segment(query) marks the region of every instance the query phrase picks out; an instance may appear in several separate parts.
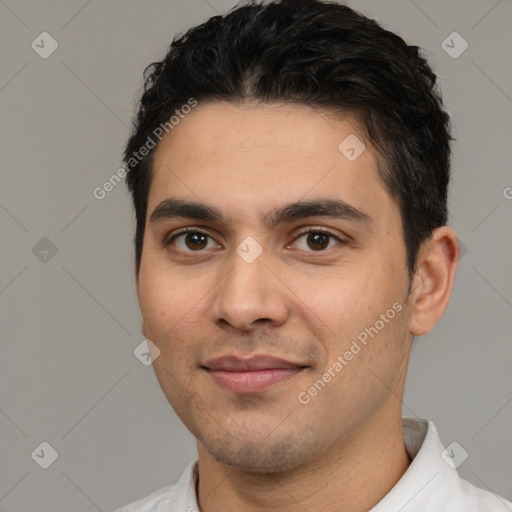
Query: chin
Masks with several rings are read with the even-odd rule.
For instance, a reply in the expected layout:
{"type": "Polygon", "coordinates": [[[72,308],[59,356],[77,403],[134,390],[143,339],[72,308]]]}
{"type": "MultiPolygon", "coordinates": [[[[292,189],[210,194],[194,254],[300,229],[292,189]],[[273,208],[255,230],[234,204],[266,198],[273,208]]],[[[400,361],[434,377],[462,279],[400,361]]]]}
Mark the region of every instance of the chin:
{"type": "Polygon", "coordinates": [[[233,437],[226,435],[223,439],[212,442],[208,440],[201,440],[202,444],[215,460],[223,464],[238,470],[251,473],[272,474],[293,470],[298,468],[312,458],[314,449],[309,450],[307,444],[304,439],[300,440],[296,436],[292,436],[270,439],[270,435],[262,439],[256,439],[257,435],[252,436],[251,440],[238,437],[233,443],[233,437]]]}

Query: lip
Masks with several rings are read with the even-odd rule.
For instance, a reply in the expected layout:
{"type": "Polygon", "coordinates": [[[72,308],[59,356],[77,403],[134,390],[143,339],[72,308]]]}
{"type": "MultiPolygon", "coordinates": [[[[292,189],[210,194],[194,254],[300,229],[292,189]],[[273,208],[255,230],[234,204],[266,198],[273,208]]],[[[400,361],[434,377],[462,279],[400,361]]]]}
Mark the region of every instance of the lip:
{"type": "Polygon", "coordinates": [[[211,359],[202,365],[210,370],[219,370],[235,372],[247,372],[272,369],[294,369],[306,366],[299,363],[295,363],[287,360],[268,355],[254,355],[247,358],[244,358],[233,355],[227,355],[211,359]]]}
{"type": "Polygon", "coordinates": [[[256,393],[264,391],[277,384],[285,381],[304,370],[306,366],[279,358],[266,355],[258,355],[247,358],[242,358],[235,356],[223,356],[208,361],[202,366],[218,385],[235,393],[256,393]]]}

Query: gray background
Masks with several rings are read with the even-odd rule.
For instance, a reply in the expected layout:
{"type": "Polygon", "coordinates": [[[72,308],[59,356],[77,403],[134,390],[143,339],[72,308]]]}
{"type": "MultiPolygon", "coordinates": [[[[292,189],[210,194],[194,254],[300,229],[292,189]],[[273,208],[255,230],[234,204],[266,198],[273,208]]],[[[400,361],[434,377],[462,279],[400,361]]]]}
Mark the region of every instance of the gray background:
{"type": "MultiPolygon", "coordinates": [[[[234,5],[233,0],[66,1],[0,0],[1,75],[0,91],[2,158],[0,205],[2,244],[0,303],[2,330],[0,369],[0,509],[4,512],[108,511],[175,481],[195,453],[195,442],[176,417],[159,389],[151,367],[144,366],[132,353],[143,339],[134,288],[132,235],[135,225],[128,194],[122,182],[100,202],[91,193],[119,169],[122,146],[128,135],[136,97],[141,93],[143,67],[163,57],[173,36],[234,5]],[[60,44],[51,56],[43,60],[30,45],[45,30],[60,44]],[[49,469],[42,469],[30,455],[45,440],[59,453],[49,469]]],[[[512,499],[512,346],[510,342],[512,309],[512,188],[511,157],[512,85],[512,2],[508,0],[360,0],[350,4],[425,50],[440,79],[456,136],[450,224],[457,230],[465,248],[449,310],[433,331],[414,343],[403,414],[434,419],[445,446],[456,440],[470,455],[458,470],[471,482],[512,499]],[[440,44],[456,30],[470,45],[457,59],[448,55],[440,44]]],[[[459,51],[461,41],[447,42],[459,51]]]]}

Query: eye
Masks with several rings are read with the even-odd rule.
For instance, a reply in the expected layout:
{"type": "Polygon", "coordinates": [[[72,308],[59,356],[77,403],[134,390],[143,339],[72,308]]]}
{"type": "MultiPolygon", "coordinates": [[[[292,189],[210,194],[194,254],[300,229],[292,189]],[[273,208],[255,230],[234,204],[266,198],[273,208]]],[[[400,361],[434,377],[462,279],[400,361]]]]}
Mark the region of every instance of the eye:
{"type": "Polygon", "coordinates": [[[317,230],[310,230],[299,235],[295,240],[295,242],[301,250],[319,252],[324,251],[342,242],[339,238],[329,232],[317,230]],[[304,239],[299,243],[299,239],[304,239]],[[332,242],[338,242],[336,243],[330,243],[332,242]]]}
{"type": "MultiPolygon", "coordinates": [[[[213,239],[210,235],[196,229],[188,229],[180,232],[171,237],[164,245],[172,245],[184,252],[200,252],[205,249],[220,247],[213,239]]],[[[320,230],[309,230],[300,234],[295,238],[294,242],[300,250],[311,252],[320,252],[325,251],[343,242],[338,237],[329,232],[320,230]]]]}
{"type": "MultiPolygon", "coordinates": [[[[199,252],[204,249],[213,248],[209,245],[214,240],[207,234],[197,230],[185,230],[173,236],[165,245],[175,245],[180,250],[186,252],[199,252]]],[[[216,248],[218,244],[213,243],[216,248]]]]}

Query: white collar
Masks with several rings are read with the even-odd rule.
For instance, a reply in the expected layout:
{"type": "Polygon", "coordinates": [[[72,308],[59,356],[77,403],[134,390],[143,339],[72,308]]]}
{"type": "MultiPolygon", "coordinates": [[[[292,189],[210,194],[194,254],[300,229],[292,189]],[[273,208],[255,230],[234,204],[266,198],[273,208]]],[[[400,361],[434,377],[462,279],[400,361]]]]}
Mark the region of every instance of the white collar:
{"type": "MultiPolygon", "coordinates": [[[[442,511],[457,512],[512,512],[512,503],[490,492],[478,488],[460,478],[454,466],[453,460],[461,455],[452,449],[446,450],[441,442],[435,425],[430,421],[414,418],[402,418],[403,432],[406,449],[412,461],[404,475],[384,498],[368,512],[438,512],[442,511]]],[[[118,510],[117,512],[138,512],[199,511],[196,495],[196,486],[198,474],[197,459],[188,465],[177,484],[159,490],[140,500],[118,510]]]]}

